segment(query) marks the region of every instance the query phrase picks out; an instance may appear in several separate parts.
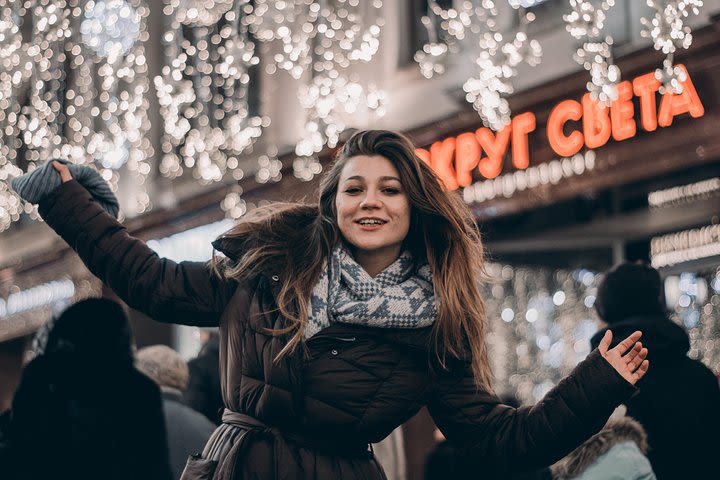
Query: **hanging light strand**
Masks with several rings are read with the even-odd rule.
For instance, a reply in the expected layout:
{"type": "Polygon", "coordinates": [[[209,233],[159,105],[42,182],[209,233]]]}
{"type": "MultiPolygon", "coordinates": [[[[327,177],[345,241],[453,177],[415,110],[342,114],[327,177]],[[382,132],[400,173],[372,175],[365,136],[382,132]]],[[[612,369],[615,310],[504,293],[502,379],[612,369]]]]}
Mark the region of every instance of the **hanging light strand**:
{"type": "Polygon", "coordinates": [[[514,91],[512,81],[518,72],[518,66],[523,63],[533,66],[540,64],[542,50],[539,43],[527,36],[527,25],[535,19],[534,13],[526,11],[526,4],[518,0],[510,0],[509,4],[517,12],[519,28],[515,33],[504,34],[498,30],[498,10],[493,0],[483,0],[478,3],[464,0],[455,8],[444,9],[434,0],[428,0],[428,14],[421,19],[428,32],[428,42],[414,56],[423,76],[428,78],[445,73],[448,53],[459,52],[463,40],[475,44],[473,61],[477,68],[477,73],[466,80],[463,86],[467,100],[478,113],[485,125],[495,130],[500,130],[510,123],[510,110],[506,97],[514,91]]]}
{"type": "Polygon", "coordinates": [[[655,10],[653,18],[645,17],[641,18],[642,30],[641,35],[652,40],[655,49],[663,52],[666,56],[663,62],[663,67],[655,71],[655,76],[661,84],[660,93],[664,94],[667,90],[678,94],[682,93],[682,85],[686,78],[686,73],[679,67],[674,65],[674,54],[679,49],[688,49],[692,43],[692,37],[691,28],[685,24],[685,19],[692,15],[698,15],[703,4],[703,0],[647,0],[647,4],[655,10]]]}
{"type": "Polygon", "coordinates": [[[613,38],[609,35],[601,38],[607,13],[615,4],[614,0],[604,0],[597,5],[593,1],[585,0],[570,0],[571,13],[562,16],[566,24],[566,29],[572,37],[582,41],[581,46],[577,48],[573,58],[589,72],[591,77],[586,87],[592,98],[603,105],[608,105],[617,98],[617,85],[621,80],[620,70],[614,63],[612,53],[613,38]]]}
{"type": "Polygon", "coordinates": [[[248,152],[269,124],[269,119],[256,115],[251,115],[249,101],[251,68],[259,63],[245,18],[253,10],[250,0],[239,0],[235,2],[173,2],[166,6],[164,12],[168,19],[168,27],[164,35],[168,64],[163,67],[162,74],[154,79],[164,121],[163,153],[160,165],[160,173],[169,178],[175,178],[183,174],[186,168],[192,171],[194,178],[204,184],[220,181],[228,175],[237,180],[244,177],[238,156],[248,152]]]}
{"type": "Polygon", "coordinates": [[[489,29],[481,33],[478,40],[479,52],[475,60],[477,67],[477,75],[468,79],[463,86],[467,100],[479,114],[485,125],[497,131],[501,130],[511,122],[511,112],[506,97],[514,92],[512,80],[518,73],[518,66],[523,63],[533,66],[539,65],[542,57],[542,49],[538,41],[527,36],[527,26],[536,18],[532,12],[528,12],[517,2],[511,2],[511,6],[516,10],[520,27],[510,40],[506,40],[504,35],[497,30],[496,21],[497,11],[492,3],[486,0],[487,7],[479,18],[485,18],[489,29]]]}
{"type": "Polygon", "coordinates": [[[154,151],[147,138],[148,81],[144,45],[148,38],[146,22],[149,11],[142,0],[101,0],[81,3],[77,0],[34,0],[20,1],[0,0],[0,180],[0,230],[7,229],[25,213],[38,220],[36,208],[19,200],[5,183],[51,159],[58,158],[97,168],[113,189],[117,189],[118,170],[123,167],[137,177],[137,191],[130,204],[122,207],[133,213],[140,213],[151,207],[144,188],[145,180],[151,169],[148,162],[154,151]],[[24,42],[19,29],[23,24],[30,33],[28,40],[24,42]]]}

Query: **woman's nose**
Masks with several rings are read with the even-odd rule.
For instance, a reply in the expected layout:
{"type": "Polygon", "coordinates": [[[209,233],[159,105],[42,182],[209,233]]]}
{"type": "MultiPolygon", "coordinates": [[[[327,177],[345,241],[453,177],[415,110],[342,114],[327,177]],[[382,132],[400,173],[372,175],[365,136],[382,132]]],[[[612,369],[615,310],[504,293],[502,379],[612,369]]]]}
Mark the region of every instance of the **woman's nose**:
{"type": "Polygon", "coordinates": [[[375,192],[368,191],[362,200],[361,205],[360,203],[361,208],[378,208],[381,204],[380,200],[375,192]]]}

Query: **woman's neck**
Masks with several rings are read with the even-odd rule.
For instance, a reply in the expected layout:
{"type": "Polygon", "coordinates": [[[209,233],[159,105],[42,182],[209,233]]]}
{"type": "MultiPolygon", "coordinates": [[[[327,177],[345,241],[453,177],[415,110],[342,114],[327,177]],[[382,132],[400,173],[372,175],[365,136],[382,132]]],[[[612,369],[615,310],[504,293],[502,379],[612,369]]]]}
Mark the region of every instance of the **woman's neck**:
{"type": "Polygon", "coordinates": [[[368,251],[355,248],[351,248],[351,252],[356,262],[373,278],[375,277],[397,260],[400,255],[400,246],[394,246],[385,250],[376,250],[368,251]]]}

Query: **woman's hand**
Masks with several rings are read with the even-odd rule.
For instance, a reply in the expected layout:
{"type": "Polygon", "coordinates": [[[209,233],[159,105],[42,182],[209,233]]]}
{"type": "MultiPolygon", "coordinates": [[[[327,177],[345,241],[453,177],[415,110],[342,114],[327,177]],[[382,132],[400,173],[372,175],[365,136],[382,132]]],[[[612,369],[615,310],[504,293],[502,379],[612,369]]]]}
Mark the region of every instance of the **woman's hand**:
{"type": "Polygon", "coordinates": [[[60,175],[62,183],[69,181],[73,178],[67,165],[61,163],[53,160],[53,166],[60,175]]]}
{"type": "Polygon", "coordinates": [[[640,331],[636,331],[612,349],[608,349],[612,342],[612,333],[609,329],[602,339],[599,345],[599,350],[601,354],[613,367],[620,375],[633,385],[647,373],[649,362],[646,358],[648,351],[639,340],[642,334],[640,331]]]}

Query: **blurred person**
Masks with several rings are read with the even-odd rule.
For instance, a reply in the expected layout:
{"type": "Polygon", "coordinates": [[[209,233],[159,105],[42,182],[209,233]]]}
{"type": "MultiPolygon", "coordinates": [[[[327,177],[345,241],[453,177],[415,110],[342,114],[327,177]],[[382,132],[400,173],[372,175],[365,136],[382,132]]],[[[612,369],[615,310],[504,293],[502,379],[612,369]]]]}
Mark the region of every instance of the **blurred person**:
{"type": "Polygon", "coordinates": [[[686,356],[690,346],[689,338],[684,329],[668,318],[663,301],[663,284],[658,271],[648,265],[640,263],[622,263],[608,271],[599,285],[595,307],[604,326],[591,340],[592,347],[596,347],[609,329],[616,339],[629,332],[643,330],[643,342],[649,350],[648,358],[654,366],[637,385],[639,390],[627,403],[627,415],[639,421],[647,433],[649,446],[648,458],[658,479],[705,478],[716,478],[718,474],[717,450],[720,445],[720,389],[712,371],[703,364],[686,356]]]}
{"type": "Polygon", "coordinates": [[[48,322],[38,333],[36,355],[26,366],[12,404],[13,413],[10,429],[10,447],[13,473],[4,478],[29,480],[57,478],[122,480],[133,479],[170,480],[165,430],[159,389],[153,382],[134,368],[128,319],[119,304],[103,299],[88,299],[70,306],[59,317],[48,322]]]}
{"type": "Polygon", "coordinates": [[[11,406],[13,398],[21,377],[24,356],[31,337],[20,322],[6,323],[0,331],[0,469],[9,462],[6,456],[9,450],[9,431],[12,414],[11,406]]]}
{"type": "Polygon", "coordinates": [[[191,407],[205,416],[217,425],[222,423],[221,417],[224,407],[221,388],[219,359],[220,345],[217,329],[201,328],[199,334],[202,346],[197,356],[188,362],[189,376],[188,386],[183,395],[185,402],[191,407]]]}
{"type": "Polygon", "coordinates": [[[626,408],[622,406],[616,410],[602,430],[590,438],[574,451],[551,467],[552,479],[557,480],[655,480],[656,478],[649,461],[646,456],[648,449],[647,436],[641,425],[635,419],[625,416],[626,408]]]}
{"type": "MultiPolygon", "coordinates": [[[[486,347],[486,315],[478,283],[483,273],[483,249],[473,216],[456,192],[447,191],[433,171],[417,156],[410,140],[395,132],[372,130],[355,133],[346,143],[321,183],[320,197],[315,204],[279,204],[257,209],[212,244],[224,257],[215,255],[210,262],[176,262],[160,257],[141,240],[134,237],[76,180],[67,165],[52,163],[62,183],[44,194],[38,205],[43,219],[76,251],[90,269],[130,305],[163,322],[220,328],[220,373],[224,403],[223,423],[214,433],[201,456],[190,457],[182,479],[293,478],[303,475],[318,479],[384,479],[384,473],[368,445],[382,439],[425,406],[448,439],[461,446],[465,457],[493,462],[477,464],[486,478],[549,464],[567,454],[601,428],[616,406],[626,400],[649,367],[638,331],[610,350],[611,334],[536,406],[517,409],[502,405],[490,386],[491,372],[486,347]]],[[[43,180],[48,171],[45,165],[31,172],[43,180]]]]}
{"type": "Polygon", "coordinates": [[[164,345],[155,345],[142,348],[136,352],[136,367],[159,385],[162,394],[165,423],[167,430],[170,463],[174,479],[180,479],[188,456],[201,452],[205,444],[215,429],[215,425],[203,415],[186,405],[182,401],[182,394],[188,384],[188,367],[185,361],[176,351],[164,345]]]}

